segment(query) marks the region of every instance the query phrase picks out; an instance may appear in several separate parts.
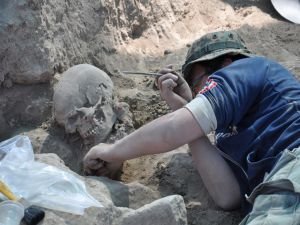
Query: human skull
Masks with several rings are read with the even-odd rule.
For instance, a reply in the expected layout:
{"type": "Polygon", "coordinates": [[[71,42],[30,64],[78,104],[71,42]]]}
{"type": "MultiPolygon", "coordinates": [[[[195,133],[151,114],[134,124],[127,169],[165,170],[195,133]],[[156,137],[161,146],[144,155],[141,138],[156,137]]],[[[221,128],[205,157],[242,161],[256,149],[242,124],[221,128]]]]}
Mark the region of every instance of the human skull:
{"type": "Polygon", "coordinates": [[[109,76],[103,71],[89,64],[81,64],[72,67],[62,74],[62,77],[54,88],[54,94],[53,98],[54,106],[54,115],[57,123],[65,127],[66,133],[73,133],[78,132],[83,139],[93,137],[100,141],[105,140],[111,131],[116,120],[116,116],[113,109],[113,103],[112,99],[113,89],[113,83],[109,76]]]}

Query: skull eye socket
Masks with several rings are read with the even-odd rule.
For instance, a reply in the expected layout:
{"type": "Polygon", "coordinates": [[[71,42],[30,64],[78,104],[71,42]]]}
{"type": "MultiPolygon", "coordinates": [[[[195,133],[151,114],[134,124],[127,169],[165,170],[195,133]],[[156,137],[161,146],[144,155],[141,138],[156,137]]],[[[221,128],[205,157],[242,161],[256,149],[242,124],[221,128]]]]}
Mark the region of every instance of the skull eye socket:
{"type": "Polygon", "coordinates": [[[98,111],[96,115],[96,117],[102,119],[100,120],[105,120],[105,116],[103,111],[101,110],[102,111],[98,111]]]}

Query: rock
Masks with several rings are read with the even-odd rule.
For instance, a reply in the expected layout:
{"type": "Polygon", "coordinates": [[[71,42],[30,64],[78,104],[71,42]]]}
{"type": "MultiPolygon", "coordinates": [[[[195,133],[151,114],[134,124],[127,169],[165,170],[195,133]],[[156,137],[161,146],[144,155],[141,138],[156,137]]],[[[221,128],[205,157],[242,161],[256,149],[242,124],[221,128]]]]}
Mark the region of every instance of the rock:
{"type": "MultiPolygon", "coordinates": [[[[127,184],[117,181],[112,180],[104,177],[93,177],[93,179],[89,178],[88,177],[86,181],[88,184],[93,186],[98,185],[94,180],[100,181],[102,183],[106,185],[100,189],[105,190],[106,195],[110,198],[114,205],[118,207],[124,207],[133,209],[137,209],[145,205],[150,203],[155,200],[160,198],[160,194],[156,192],[148,187],[137,182],[134,182],[127,184]]],[[[96,194],[98,193],[93,193],[96,194]]]]}
{"type": "Polygon", "coordinates": [[[49,153],[45,154],[35,154],[35,160],[36,160],[43,163],[48,164],[63,170],[69,171],[71,170],[67,167],[66,167],[64,163],[56,154],[52,153],[49,153]]]}
{"type": "MultiPolygon", "coordinates": [[[[38,128],[22,133],[29,137],[31,141],[33,148],[34,152],[39,155],[36,155],[36,157],[40,157],[42,155],[44,159],[47,154],[41,154],[42,153],[53,153],[57,154],[60,159],[59,163],[55,163],[55,166],[59,166],[62,162],[68,167],[75,172],[81,173],[81,164],[85,153],[81,147],[81,143],[76,142],[72,142],[62,136],[58,132],[51,134],[45,130],[40,128],[38,128]]],[[[51,160],[49,164],[52,164],[51,160]]]]}
{"type": "Polygon", "coordinates": [[[53,57],[51,60],[51,49],[46,46],[46,29],[42,27],[41,8],[42,3],[37,3],[35,8],[32,3],[31,5],[29,0],[25,0],[16,2],[3,0],[5,1],[1,1],[0,14],[0,54],[0,83],[2,83],[7,76],[15,83],[25,83],[29,84],[49,81],[54,72],[54,66],[53,57]]]}
{"type": "MultiPolygon", "coordinates": [[[[89,0],[77,0],[65,3],[58,0],[48,1],[47,0],[39,1],[30,0],[14,1],[2,0],[0,7],[0,85],[9,76],[13,83],[30,84],[45,82],[49,82],[53,77],[56,72],[61,73],[74,64],[89,63],[112,74],[116,67],[123,68],[136,68],[135,58],[130,49],[127,50],[124,46],[128,41],[140,38],[145,35],[145,31],[151,27],[153,22],[160,19],[160,12],[151,12],[145,8],[151,9],[154,3],[148,2],[138,3],[133,0],[125,1],[123,0],[115,4],[108,0],[96,2],[89,0]],[[120,58],[120,54],[125,56],[120,58]]],[[[171,4],[175,11],[183,11],[182,5],[179,1],[177,4],[171,4]]],[[[145,67],[148,63],[144,61],[139,68],[145,67]]],[[[174,14],[173,9],[169,14],[174,14]]],[[[171,8],[168,4],[167,8],[171,8]]]]}
{"type": "Polygon", "coordinates": [[[67,225],[64,220],[64,219],[60,217],[52,212],[51,213],[50,211],[45,214],[45,217],[42,222],[43,225],[67,225]]]}
{"type": "MultiPolygon", "coordinates": [[[[46,210],[46,216],[41,224],[46,225],[53,225],[55,220],[57,225],[63,225],[67,224],[78,225],[87,224],[108,225],[150,224],[161,225],[187,225],[185,205],[182,197],[176,195],[167,197],[153,201],[157,196],[152,190],[140,184],[136,183],[129,184],[127,185],[120,182],[110,180],[106,178],[95,178],[89,177],[85,178],[78,176],[77,177],[85,181],[89,193],[95,198],[102,203],[104,207],[100,208],[95,208],[93,207],[86,209],[83,216],[79,216],[53,210],[46,210]]],[[[62,161],[54,154],[37,154],[36,158],[38,161],[52,165],[64,170],[67,170],[62,161]]]]}
{"type": "Polygon", "coordinates": [[[123,216],[121,220],[121,225],[129,225],[136,224],[151,225],[155,224],[156,225],[187,225],[186,212],[184,202],[182,197],[178,195],[173,196],[169,196],[155,201],[136,210],[128,213],[123,216]]]}
{"type": "Polygon", "coordinates": [[[0,134],[0,138],[7,138],[11,136],[15,133],[26,130],[30,128],[38,126],[48,119],[51,115],[51,110],[52,104],[51,100],[52,96],[52,87],[48,84],[39,84],[35,85],[15,85],[9,89],[5,88],[0,88],[0,109],[1,107],[0,120],[5,121],[1,123],[0,134]]]}

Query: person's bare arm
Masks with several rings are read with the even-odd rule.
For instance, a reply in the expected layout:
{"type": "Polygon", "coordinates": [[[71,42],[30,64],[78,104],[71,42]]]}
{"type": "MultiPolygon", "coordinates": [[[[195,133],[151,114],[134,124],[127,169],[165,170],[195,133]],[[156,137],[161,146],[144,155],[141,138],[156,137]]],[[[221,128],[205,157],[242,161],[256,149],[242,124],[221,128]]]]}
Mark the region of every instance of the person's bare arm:
{"type": "Polygon", "coordinates": [[[190,143],[189,146],[191,150],[192,156],[202,180],[206,187],[210,195],[218,206],[226,210],[230,210],[238,208],[240,206],[241,198],[240,190],[238,182],[236,178],[231,169],[227,163],[219,153],[215,146],[213,146],[206,136],[204,136],[190,143]]]}
{"type": "MultiPolygon", "coordinates": [[[[161,90],[161,95],[162,97],[166,102],[170,108],[174,111],[181,108],[189,102],[176,93],[172,91],[173,87],[173,86],[169,85],[171,86],[165,87],[164,88],[162,92],[161,90]],[[165,91],[167,90],[165,89],[171,89],[169,90],[165,91]]],[[[171,83],[169,79],[167,82],[171,83]]],[[[164,85],[166,86],[167,84],[165,83],[164,85]]]]}
{"type": "Polygon", "coordinates": [[[98,162],[102,160],[106,162],[106,167],[110,167],[110,162],[112,166],[115,164],[120,165],[123,161],[145,155],[161,153],[175,149],[182,145],[190,142],[204,135],[203,131],[189,110],[185,108],[180,109],[161,117],[147,124],[120,140],[113,144],[100,144],[93,147],[87,154],[84,159],[84,167],[87,173],[100,174],[96,172],[104,168],[103,164],[98,162]]]}
{"type": "Polygon", "coordinates": [[[199,137],[203,136],[203,132],[201,128],[196,121],[188,109],[183,108],[174,112],[161,117],[149,123],[137,130],[132,133],[126,137],[116,142],[113,146],[111,155],[114,159],[119,160],[125,160],[135,158],[144,155],[161,153],[169,151],[177,148],[199,137]]]}
{"type": "Polygon", "coordinates": [[[113,144],[99,144],[92,148],[84,158],[84,167],[87,174],[96,175],[108,175],[115,172],[121,165],[123,161],[144,155],[162,153],[172,150],[184,144],[189,143],[196,166],[207,189],[214,200],[221,208],[229,210],[238,206],[240,202],[240,192],[238,183],[233,173],[228,165],[211,144],[189,110],[184,107],[172,113],[168,114],[153,121],[113,144]]]}

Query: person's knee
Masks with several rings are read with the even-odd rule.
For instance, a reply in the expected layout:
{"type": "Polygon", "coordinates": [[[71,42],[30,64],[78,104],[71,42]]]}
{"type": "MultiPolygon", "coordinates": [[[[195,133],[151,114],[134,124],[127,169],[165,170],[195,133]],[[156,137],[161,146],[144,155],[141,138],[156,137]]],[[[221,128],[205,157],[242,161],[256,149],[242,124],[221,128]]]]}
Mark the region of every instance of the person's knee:
{"type": "Polygon", "coordinates": [[[231,196],[223,196],[225,195],[215,198],[214,200],[217,206],[226,211],[229,211],[234,210],[240,207],[240,198],[235,197],[231,196]]]}

